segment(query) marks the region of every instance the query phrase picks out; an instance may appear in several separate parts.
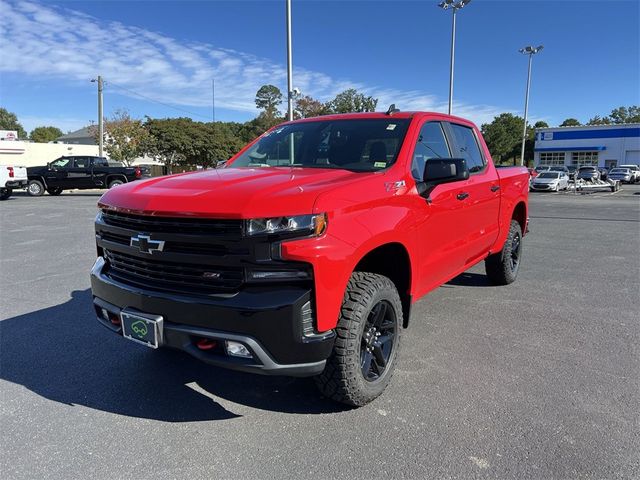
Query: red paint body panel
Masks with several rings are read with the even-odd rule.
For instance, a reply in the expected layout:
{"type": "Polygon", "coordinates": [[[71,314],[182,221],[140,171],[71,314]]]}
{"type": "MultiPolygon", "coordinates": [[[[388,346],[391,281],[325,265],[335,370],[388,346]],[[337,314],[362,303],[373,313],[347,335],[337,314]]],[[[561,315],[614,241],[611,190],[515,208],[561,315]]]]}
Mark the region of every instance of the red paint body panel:
{"type": "MultiPolygon", "coordinates": [[[[317,326],[319,332],[335,328],[348,279],[359,261],[375,248],[391,243],[401,245],[407,252],[411,265],[411,278],[409,292],[415,300],[502,248],[517,205],[523,203],[525,219],[527,212],[529,172],[524,168],[496,169],[478,127],[464,119],[435,113],[403,112],[393,116],[412,120],[396,162],[386,170],[369,173],[357,173],[341,170],[282,167],[256,168],[233,168],[233,161],[241,152],[229,161],[226,168],[133,182],[109,191],[99,200],[102,207],[149,215],[225,218],[259,218],[312,213],[327,213],[328,226],[323,236],[283,242],[282,258],[310,263],[314,268],[317,326]],[[419,195],[410,169],[414,147],[421,127],[427,121],[439,121],[463,124],[474,129],[487,163],[485,170],[473,174],[465,181],[439,185],[431,192],[429,201],[419,195]],[[469,197],[461,201],[456,197],[461,192],[469,193],[469,197]]],[[[380,113],[336,115],[322,118],[390,118],[380,113]]]]}

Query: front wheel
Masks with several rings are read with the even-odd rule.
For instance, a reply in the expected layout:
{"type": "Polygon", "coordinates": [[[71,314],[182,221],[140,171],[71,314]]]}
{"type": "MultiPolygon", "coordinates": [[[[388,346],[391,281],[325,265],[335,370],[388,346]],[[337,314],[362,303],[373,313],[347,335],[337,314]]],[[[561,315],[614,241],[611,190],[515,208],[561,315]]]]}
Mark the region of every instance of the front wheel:
{"type": "Polygon", "coordinates": [[[41,196],[44,194],[45,190],[43,183],[38,180],[30,180],[27,187],[27,191],[28,195],[33,196],[41,196]]]}
{"type": "Polygon", "coordinates": [[[0,189],[0,200],[4,200],[9,199],[12,194],[12,189],[10,188],[4,188],[0,189]]]}
{"type": "Polygon", "coordinates": [[[515,281],[521,263],[523,242],[522,241],[522,231],[519,223],[515,220],[511,220],[509,232],[503,248],[500,252],[489,256],[485,261],[485,267],[486,273],[491,282],[497,285],[506,285],[515,281]]]}
{"type": "Polygon", "coordinates": [[[316,377],[316,383],[320,391],[327,397],[339,402],[354,406],[362,406],[372,401],[384,391],[389,383],[395,366],[403,315],[401,302],[396,287],[390,279],[381,275],[365,272],[354,272],[349,281],[341,309],[340,316],[336,330],[337,335],[333,351],[322,374],[316,377]]]}

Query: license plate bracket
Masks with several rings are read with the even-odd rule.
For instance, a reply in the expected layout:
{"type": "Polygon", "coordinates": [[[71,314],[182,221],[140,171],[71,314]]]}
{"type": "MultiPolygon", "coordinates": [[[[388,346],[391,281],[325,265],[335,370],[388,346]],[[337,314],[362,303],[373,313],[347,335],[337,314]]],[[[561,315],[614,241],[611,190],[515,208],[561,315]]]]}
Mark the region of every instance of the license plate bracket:
{"type": "Polygon", "coordinates": [[[159,315],[148,314],[128,309],[124,309],[120,313],[123,337],[127,339],[154,349],[158,348],[162,344],[163,322],[163,317],[159,315]]]}

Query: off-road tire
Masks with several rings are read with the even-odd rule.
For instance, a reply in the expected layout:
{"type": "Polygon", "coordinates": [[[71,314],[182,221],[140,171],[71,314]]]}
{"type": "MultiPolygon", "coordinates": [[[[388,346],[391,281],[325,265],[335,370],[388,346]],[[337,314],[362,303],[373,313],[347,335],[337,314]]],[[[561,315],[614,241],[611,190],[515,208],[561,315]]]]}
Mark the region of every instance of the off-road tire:
{"type": "Polygon", "coordinates": [[[29,196],[31,196],[36,197],[41,196],[45,193],[45,189],[43,184],[41,181],[37,180],[30,180],[28,183],[27,188],[27,192],[29,196]]]}
{"type": "Polygon", "coordinates": [[[403,321],[402,304],[397,290],[393,282],[385,276],[366,272],[354,272],[349,280],[343,301],[336,331],[337,335],[332,353],[323,372],[315,378],[318,387],[322,394],[335,401],[357,407],[367,404],[380,395],[389,384],[396,363],[400,342],[400,333],[403,321]],[[391,321],[396,322],[388,360],[384,369],[377,379],[372,381],[365,379],[361,362],[363,345],[366,341],[365,328],[372,312],[380,303],[384,303],[389,315],[393,320],[386,320],[387,330],[391,321]]]}
{"type": "Polygon", "coordinates": [[[485,267],[486,273],[490,281],[496,285],[506,285],[515,282],[521,264],[523,247],[521,225],[515,220],[511,220],[510,228],[507,238],[501,251],[489,256],[485,261],[485,267]],[[514,259],[514,247],[517,251],[517,257],[514,259]]]}
{"type": "Polygon", "coordinates": [[[60,195],[63,191],[64,190],[60,187],[50,187],[52,188],[48,188],[47,191],[50,194],[48,195],[56,196],[60,195]]]}
{"type": "Polygon", "coordinates": [[[7,200],[12,194],[12,189],[10,188],[3,188],[1,189],[0,190],[0,200],[7,200]]]}

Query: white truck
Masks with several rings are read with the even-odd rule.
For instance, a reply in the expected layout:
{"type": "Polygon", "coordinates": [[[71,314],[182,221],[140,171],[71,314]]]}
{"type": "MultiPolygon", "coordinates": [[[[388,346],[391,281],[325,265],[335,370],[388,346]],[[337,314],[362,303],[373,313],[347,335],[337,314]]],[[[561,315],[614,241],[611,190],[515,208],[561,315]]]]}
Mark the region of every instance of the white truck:
{"type": "Polygon", "coordinates": [[[26,188],[28,181],[27,171],[26,167],[0,165],[0,200],[5,200],[9,198],[15,188],[26,188]]]}

